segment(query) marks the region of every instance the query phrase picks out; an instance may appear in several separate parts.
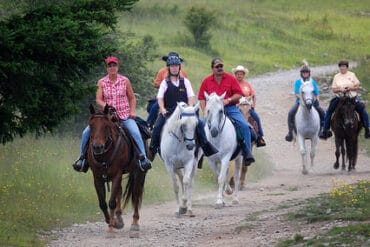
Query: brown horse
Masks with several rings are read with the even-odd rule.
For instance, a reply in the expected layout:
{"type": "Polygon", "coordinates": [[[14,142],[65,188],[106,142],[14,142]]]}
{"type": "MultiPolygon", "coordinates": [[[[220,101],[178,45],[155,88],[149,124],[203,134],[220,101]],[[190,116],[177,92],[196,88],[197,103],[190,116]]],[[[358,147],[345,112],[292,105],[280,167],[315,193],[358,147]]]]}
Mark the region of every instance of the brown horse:
{"type": "Polygon", "coordinates": [[[103,211],[106,223],[109,225],[108,231],[112,232],[114,228],[119,229],[123,228],[124,224],[121,214],[123,209],[127,205],[130,199],[134,209],[133,220],[130,230],[130,236],[135,237],[138,235],[139,227],[139,211],[142,201],[146,173],[140,171],[137,165],[134,155],[134,143],[120,126],[117,122],[113,122],[107,105],[102,112],[101,110],[96,111],[94,107],[90,104],[90,114],[89,125],[91,130],[90,141],[87,152],[88,156],[88,162],[91,168],[94,179],[94,183],[98,198],[100,209],[103,211]],[[128,174],[128,181],[124,192],[122,196],[122,187],[121,183],[123,174],[128,174]],[[109,182],[111,182],[111,190],[109,202],[109,212],[106,200],[106,185],[109,193],[109,182]],[[121,210],[121,200],[123,196],[123,206],[121,210]]]}
{"type": "MultiPolygon", "coordinates": [[[[247,97],[242,97],[238,106],[239,109],[245,118],[252,128],[251,129],[252,132],[253,130],[256,137],[255,139],[257,139],[258,128],[258,124],[257,123],[250,115],[250,111],[252,103],[252,99],[251,97],[245,98],[247,97]]],[[[243,159],[239,158],[234,161],[235,162],[243,162],[240,177],[240,190],[245,190],[246,188],[245,183],[246,175],[248,170],[248,166],[245,165],[243,159]]],[[[233,162],[230,162],[229,181],[230,186],[234,189],[234,179],[232,175],[234,172],[234,167],[232,163],[233,162]]],[[[256,141],[252,141],[252,147],[254,146],[255,142],[256,141]]]]}
{"type": "Polygon", "coordinates": [[[345,160],[347,154],[348,166],[348,172],[355,169],[357,159],[358,149],[358,136],[362,126],[358,115],[355,111],[356,103],[355,98],[350,98],[346,96],[344,97],[340,97],[339,102],[334,112],[334,114],[331,120],[331,125],[335,135],[335,139],[336,149],[335,153],[336,157],[336,161],[334,164],[334,168],[337,169],[339,168],[339,159],[341,153],[342,155],[342,170],[346,170],[345,160]]]}

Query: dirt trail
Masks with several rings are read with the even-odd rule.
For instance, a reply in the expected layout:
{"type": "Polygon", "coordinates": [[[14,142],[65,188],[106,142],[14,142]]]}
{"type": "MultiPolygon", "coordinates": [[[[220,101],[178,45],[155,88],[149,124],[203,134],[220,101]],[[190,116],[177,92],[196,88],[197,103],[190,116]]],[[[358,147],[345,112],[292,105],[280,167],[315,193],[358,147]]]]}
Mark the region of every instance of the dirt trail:
{"type": "MultiPolygon", "coordinates": [[[[298,70],[293,70],[267,74],[249,79],[257,93],[257,105],[256,110],[263,122],[267,146],[253,151],[260,155],[264,155],[274,166],[273,175],[255,183],[247,183],[247,190],[240,192],[240,205],[233,206],[229,205],[219,211],[213,208],[216,193],[208,195],[194,195],[193,210],[197,217],[192,218],[188,217],[174,218],[175,202],[149,207],[144,207],[141,211],[141,229],[139,238],[129,238],[128,226],[112,235],[108,235],[105,231],[107,227],[104,222],[89,223],[51,232],[58,238],[48,246],[175,246],[179,247],[204,246],[273,246],[281,239],[289,238],[298,233],[306,237],[312,237],[318,232],[328,229],[334,224],[344,224],[343,222],[321,223],[313,225],[306,225],[301,223],[286,221],[282,215],[299,207],[296,203],[306,198],[312,197],[323,192],[329,192],[333,187],[333,179],[345,182],[354,182],[360,179],[370,179],[370,158],[364,155],[365,151],[360,148],[356,174],[349,175],[333,169],[335,147],[333,138],[327,141],[319,141],[315,165],[310,174],[305,176],[301,174],[301,159],[298,146],[284,140],[287,130],[286,120],[288,111],[293,104],[293,84],[299,75],[298,70]],[[293,208],[281,207],[284,205],[295,205],[293,208]]],[[[310,68],[314,77],[332,73],[338,69],[336,65],[310,68]]],[[[124,215],[125,224],[131,224],[131,214],[124,215]]],[[[322,102],[321,104],[325,109],[329,102],[322,102]]]]}

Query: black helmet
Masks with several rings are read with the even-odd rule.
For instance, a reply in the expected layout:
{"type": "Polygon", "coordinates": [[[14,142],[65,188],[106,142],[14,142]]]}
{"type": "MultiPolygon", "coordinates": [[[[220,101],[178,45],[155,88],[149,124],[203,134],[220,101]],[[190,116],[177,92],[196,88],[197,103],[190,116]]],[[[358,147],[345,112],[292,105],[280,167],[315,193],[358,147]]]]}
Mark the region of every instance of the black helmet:
{"type": "Polygon", "coordinates": [[[169,56],[166,62],[167,66],[174,65],[181,65],[181,59],[177,56],[169,56]]]}
{"type": "Polygon", "coordinates": [[[167,59],[171,56],[176,56],[180,58],[181,62],[185,61],[181,58],[180,57],[178,53],[174,52],[169,52],[167,56],[163,56],[162,59],[163,61],[167,61],[167,59]]]}

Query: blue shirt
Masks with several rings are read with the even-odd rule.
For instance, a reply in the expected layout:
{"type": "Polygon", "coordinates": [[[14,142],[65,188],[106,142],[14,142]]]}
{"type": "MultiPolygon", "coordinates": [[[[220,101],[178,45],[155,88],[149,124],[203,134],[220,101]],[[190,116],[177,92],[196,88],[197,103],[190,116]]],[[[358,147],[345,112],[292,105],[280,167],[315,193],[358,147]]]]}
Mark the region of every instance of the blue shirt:
{"type": "MultiPolygon", "coordinates": [[[[298,79],[295,81],[294,88],[294,94],[298,94],[299,96],[300,92],[300,88],[303,82],[303,80],[302,79],[298,79]]],[[[311,78],[308,79],[311,81],[311,82],[314,89],[314,95],[317,96],[319,95],[319,90],[317,84],[315,80],[311,78]]],[[[299,98],[296,98],[296,103],[299,103],[299,98]]]]}

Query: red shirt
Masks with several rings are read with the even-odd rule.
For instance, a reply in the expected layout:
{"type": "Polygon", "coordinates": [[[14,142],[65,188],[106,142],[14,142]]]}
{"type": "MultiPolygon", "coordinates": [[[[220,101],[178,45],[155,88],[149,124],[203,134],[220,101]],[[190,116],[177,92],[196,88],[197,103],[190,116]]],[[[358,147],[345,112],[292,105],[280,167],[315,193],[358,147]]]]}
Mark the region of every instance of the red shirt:
{"type": "Polygon", "coordinates": [[[209,95],[214,92],[219,96],[221,96],[225,91],[226,93],[224,99],[227,99],[236,94],[243,96],[243,93],[238,82],[235,77],[230,74],[226,73],[224,73],[222,77],[222,79],[220,83],[214,80],[214,76],[213,74],[205,78],[202,83],[200,87],[198,96],[198,100],[205,100],[204,92],[207,92],[209,95]]]}

